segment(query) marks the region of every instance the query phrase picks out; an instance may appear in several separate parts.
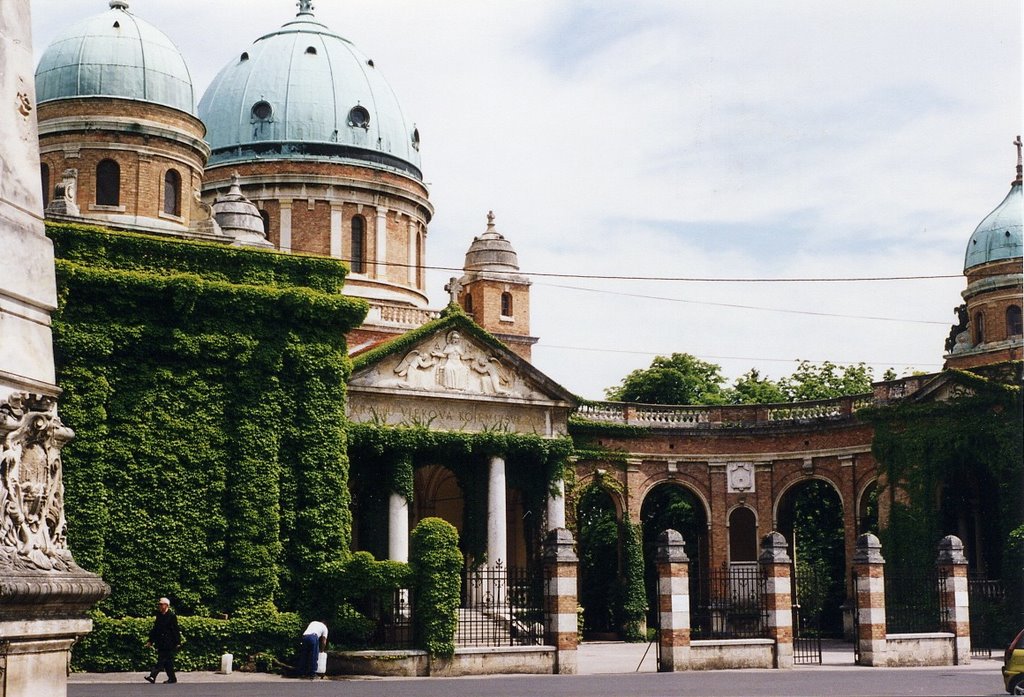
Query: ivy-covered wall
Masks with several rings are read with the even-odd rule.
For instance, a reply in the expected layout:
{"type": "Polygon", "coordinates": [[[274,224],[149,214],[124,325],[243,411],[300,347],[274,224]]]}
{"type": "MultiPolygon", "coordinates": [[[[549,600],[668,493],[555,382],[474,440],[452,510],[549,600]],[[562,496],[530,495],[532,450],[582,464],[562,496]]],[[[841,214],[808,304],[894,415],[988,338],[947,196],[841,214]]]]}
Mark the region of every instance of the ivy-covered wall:
{"type": "Polygon", "coordinates": [[[351,369],[343,335],[365,317],[366,303],[340,294],[346,271],[337,261],[66,225],[46,226],[55,248],[59,305],[52,322],[63,419],[78,435],[63,451],[69,542],[78,564],[103,575],[113,589],[103,608],[111,616],[150,614],[154,597],[169,595],[180,614],[216,614],[270,601],[283,609],[303,610],[321,564],[348,554],[351,531],[344,413],[345,383],[351,369]]]}

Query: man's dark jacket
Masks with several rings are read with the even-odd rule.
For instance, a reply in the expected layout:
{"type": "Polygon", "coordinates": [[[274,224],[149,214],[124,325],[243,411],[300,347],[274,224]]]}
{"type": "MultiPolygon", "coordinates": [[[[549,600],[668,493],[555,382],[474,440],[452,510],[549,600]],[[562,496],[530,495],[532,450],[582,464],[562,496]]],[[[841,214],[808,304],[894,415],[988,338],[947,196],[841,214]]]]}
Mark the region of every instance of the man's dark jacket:
{"type": "Polygon", "coordinates": [[[154,624],[149,634],[149,640],[157,650],[163,652],[176,650],[180,642],[180,634],[177,617],[170,609],[166,613],[156,613],[154,624]]]}

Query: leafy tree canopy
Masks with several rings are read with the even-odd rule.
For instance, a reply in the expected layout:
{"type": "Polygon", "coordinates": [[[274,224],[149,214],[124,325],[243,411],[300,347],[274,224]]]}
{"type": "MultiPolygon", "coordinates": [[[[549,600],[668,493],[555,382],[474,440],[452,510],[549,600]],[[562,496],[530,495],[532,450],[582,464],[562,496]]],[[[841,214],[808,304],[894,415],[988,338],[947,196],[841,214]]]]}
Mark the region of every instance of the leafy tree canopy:
{"type": "MultiPolygon", "coordinates": [[[[685,353],[673,353],[670,357],[656,356],[649,368],[634,370],[623,379],[619,385],[605,390],[608,400],[653,404],[763,404],[825,399],[870,392],[873,375],[871,368],[864,364],[839,365],[828,361],[818,364],[802,359],[792,374],[776,381],[762,376],[757,369],[752,369],[736,380],[732,386],[724,388],[725,380],[718,365],[704,361],[685,353]]],[[[890,368],[884,379],[894,379],[895,373],[890,368]]]]}
{"type": "Polygon", "coordinates": [[[723,392],[724,378],[718,365],[701,360],[687,353],[674,353],[669,357],[657,356],[649,368],[634,370],[624,378],[618,386],[606,389],[605,393],[608,399],[619,401],[652,404],[725,404],[723,392]]]}

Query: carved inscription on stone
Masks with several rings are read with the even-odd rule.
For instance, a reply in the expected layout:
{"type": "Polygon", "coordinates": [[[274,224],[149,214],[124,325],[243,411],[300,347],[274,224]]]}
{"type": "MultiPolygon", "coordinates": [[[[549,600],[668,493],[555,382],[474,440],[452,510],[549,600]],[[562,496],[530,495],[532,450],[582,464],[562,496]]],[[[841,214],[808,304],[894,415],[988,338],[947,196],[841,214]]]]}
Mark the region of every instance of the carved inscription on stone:
{"type": "Polygon", "coordinates": [[[51,571],[66,571],[75,566],[66,544],[66,523],[64,513],[61,447],[75,436],[73,431],[64,425],[57,414],[55,397],[16,393],[0,406],[0,540],[0,568],[51,571]]]}

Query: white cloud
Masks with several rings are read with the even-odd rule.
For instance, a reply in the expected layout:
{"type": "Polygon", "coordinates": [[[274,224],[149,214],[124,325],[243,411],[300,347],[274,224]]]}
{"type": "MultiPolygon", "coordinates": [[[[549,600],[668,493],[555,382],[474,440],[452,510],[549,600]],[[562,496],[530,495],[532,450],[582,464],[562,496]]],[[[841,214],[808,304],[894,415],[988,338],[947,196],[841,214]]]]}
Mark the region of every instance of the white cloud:
{"type": "MultiPolygon", "coordinates": [[[[433,266],[460,267],[469,241],[484,229],[487,209],[496,210],[498,228],[514,243],[525,272],[722,277],[952,275],[961,273],[964,246],[975,225],[1002,199],[1013,173],[1012,140],[1021,127],[1021,9],[1013,0],[962,3],[949,0],[872,1],[856,3],[646,0],[631,2],[381,0],[366,6],[319,0],[316,16],[374,58],[423,134],[423,165],[437,212],[430,229],[428,260],[433,266]]],[[[938,367],[948,326],[834,318],[738,309],[567,290],[551,284],[591,286],[623,293],[832,313],[951,322],[963,279],[871,284],[677,284],[537,280],[531,304],[537,366],[572,390],[592,398],[653,357],[647,354],[566,350],[560,345],[655,353],[687,351],[720,363],[731,378],[754,366],[775,377],[789,373],[798,357],[932,370],[938,367]]],[[[288,0],[133,0],[131,10],[162,29],[182,48],[200,91],[232,56],[293,16],[288,0]]],[[[103,0],[32,0],[37,50],[70,22],[105,9],[103,0]]],[[[451,272],[430,272],[434,304],[446,301],[441,287],[451,272]]]]}

